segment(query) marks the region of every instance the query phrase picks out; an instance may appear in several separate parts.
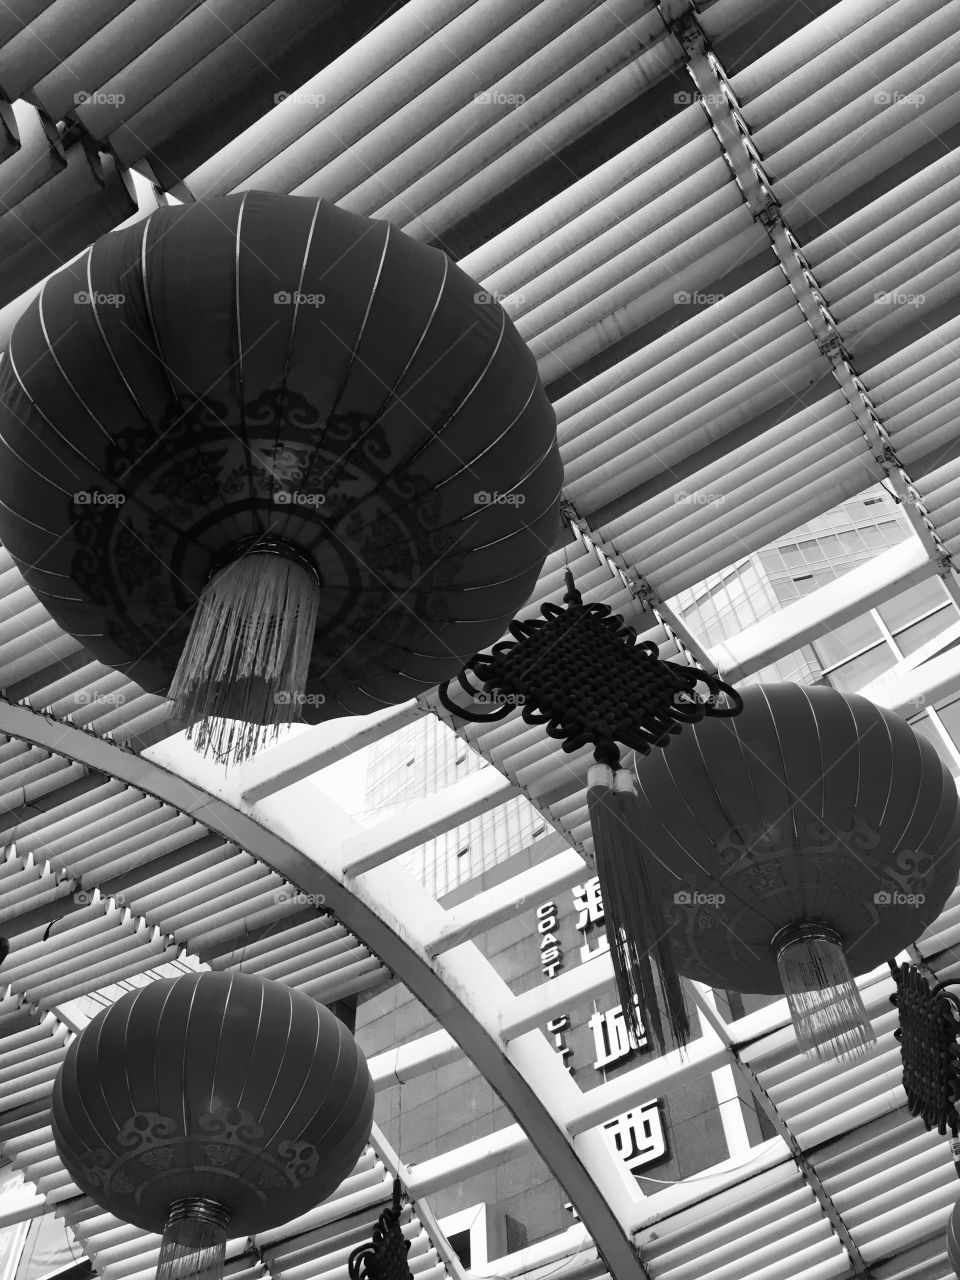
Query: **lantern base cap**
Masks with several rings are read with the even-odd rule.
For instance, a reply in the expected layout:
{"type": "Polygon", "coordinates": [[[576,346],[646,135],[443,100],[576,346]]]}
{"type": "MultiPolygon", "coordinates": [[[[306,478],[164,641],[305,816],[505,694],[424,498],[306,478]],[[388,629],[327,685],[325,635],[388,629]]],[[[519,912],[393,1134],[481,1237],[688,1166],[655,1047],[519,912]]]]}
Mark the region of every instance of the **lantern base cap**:
{"type": "Polygon", "coordinates": [[[771,948],[776,958],[783,989],[788,1001],[799,1045],[804,1052],[823,1061],[852,1061],[866,1056],[876,1044],[873,1028],[844,954],[841,935],[822,921],[803,921],[781,928],[771,941],[771,948]]]}
{"type": "Polygon", "coordinates": [[[190,1197],[173,1202],[170,1206],[163,1234],[157,1271],[157,1280],[222,1280],[227,1236],[227,1228],[232,1212],[217,1201],[204,1197],[190,1197]]]}

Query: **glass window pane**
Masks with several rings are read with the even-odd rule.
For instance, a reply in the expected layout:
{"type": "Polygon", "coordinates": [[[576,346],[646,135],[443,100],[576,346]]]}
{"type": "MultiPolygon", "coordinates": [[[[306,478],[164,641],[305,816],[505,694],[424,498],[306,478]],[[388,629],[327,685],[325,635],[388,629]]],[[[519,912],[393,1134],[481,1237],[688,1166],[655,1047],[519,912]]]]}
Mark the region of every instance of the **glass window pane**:
{"type": "Polygon", "coordinates": [[[865,544],[857,531],[853,530],[846,530],[839,533],[839,537],[843,550],[848,554],[863,554],[865,548],[865,544]]]}
{"type": "Polygon", "coordinates": [[[823,666],[830,667],[881,640],[881,633],[875,620],[869,613],[837,627],[814,642],[814,647],[823,666]]]}
{"type": "Polygon", "coordinates": [[[909,627],[897,633],[895,637],[898,646],[906,657],[910,655],[943,632],[950,623],[956,620],[956,614],[948,605],[909,627]]]}
{"type": "Polygon", "coordinates": [[[879,606],[877,610],[886,625],[894,632],[910,623],[946,601],[946,591],[937,577],[924,581],[879,606]]]}
{"type": "Polygon", "coordinates": [[[806,558],[797,546],[792,544],[781,545],[779,549],[785,564],[791,568],[799,568],[805,566],[806,562],[806,558]]]}
{"type": "Polygon", "coordinates": [[[941,722],[955,745],[960,745],[960,697],[944,706],[937,708],[941,722]]]}
{"type": "Polygon", "coordinates": [[[844,692],[857,692],[895,665],[898,660],[888,644],[882,644],[852,660],[830,673],[827,679],[834,688],[844,692]]]}
{"type": "Polygon", "coordinates": [[[918,733],[929,741],[937,751],[943,761],[954,775],[958,772],[957,764],[951,756],[948,749],[944,743],[940,734],[925,711],[920,716],[910,719],[909,723],[918,733]]]}

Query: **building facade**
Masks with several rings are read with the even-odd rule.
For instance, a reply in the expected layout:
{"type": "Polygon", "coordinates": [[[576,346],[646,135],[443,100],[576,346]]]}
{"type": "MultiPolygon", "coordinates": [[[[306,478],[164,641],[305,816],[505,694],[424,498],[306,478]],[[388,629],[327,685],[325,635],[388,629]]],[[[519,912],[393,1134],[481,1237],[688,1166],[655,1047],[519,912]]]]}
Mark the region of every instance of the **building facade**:
{"type": "MultiPolygon", "coordinates": [[[[670,604],[706,648],[719,643],[914,535],[898,504],[879,486],[682,594],[670,604]]],[[[727,1068],[709,1077],[649,1098],[603,1126],[625,1172],[647,1195],[729,1159],[749,1159],[751,1148],[774,1133],[727,1068]]],[[[783,680],[825,684],[853,693],[960,640],[960,618],[939,578],[930,578],[757,673],[746,683],[783,680]]],[[[433,1206],[466,1264],[473,1266],[564,1230],[573,1220],[562,1190],[532,1151],[441,1194],[433,1206]]],[[[455,905],[556,852],[540,815],[524,798],[516,798],[492,813],[444,834],[406,855],[405,867],[446,906],[455,905]]],[[[492,1135],[512,1122],[494,1092],[467,1060],[378,1095],[378,1120],[409,1163],[416,1164],[492,1135]]],[[[600,884],[586,874],[582,883],[496,927],[476,941],[515,994],[555,979],[608,947],[600,884]]],[[[425,717],[375,746],[368,757],[367,818],[381,819],[487,765],[434,717],[425,717]]],[[[656,1050],[630,1040],[613,983],[600,997],[565,1011],[542,1028],[582,1090],[595,1088],[656,1050]]],[[[359,1004],[356,1036],[366,1052],[376,1053],[428,1032],[436,1026],[427,1011],[395,987],[359,1004]]],[[[931,740],[954,774],[960,775],[960,702],[959,697],[942,706],[919,707],[912,723],[931,740]]],[[[737,1018],[770,1001],[718,990],[713,996],[724,1018],[737,1018]]]]}

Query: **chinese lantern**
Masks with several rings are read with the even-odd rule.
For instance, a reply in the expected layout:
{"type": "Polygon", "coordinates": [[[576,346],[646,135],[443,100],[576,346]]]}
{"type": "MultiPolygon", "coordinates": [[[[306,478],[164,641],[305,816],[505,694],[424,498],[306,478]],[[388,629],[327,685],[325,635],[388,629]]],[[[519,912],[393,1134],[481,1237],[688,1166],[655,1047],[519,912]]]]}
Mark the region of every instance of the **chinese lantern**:
{"type": "Polygon", "coordinates": [[[239,974],[202,973],[153,983],[127,994],[96,1017],[71,1044],[53,1088],[53,1131],[59,1155],[74,1181],[102,1208],[144,1230],[163,1234],[157,1280],[196,1275],[221,1276],[227,1236],[252,1236],[301,1215],[330,1195],[351,1171],[371,1134],[374,1093],[366,1061],[346,1027],[328,1010],[300,992],[276,982],[239,974]]]}
{"type": "Polygon", "coordinates": [[[531,591],[558,532],[561,473],[554,417],[531,354],[502,309],[439,251],[416,243],[394,228],[311,198],[250,192],[157,211],[143,222],[100,239],[83,259],[56,273],[17,323],[0,368],[0,538],[53,618],[101,661],[122,671],[148,691],[171,695],[185,721],[202,720],[194,740],[222,760],[247,758],[283,723],[368,713],[410,698],[456,672],[469,655],[496,638],[531,591]]]}
{"type": "Polygon", "coordinates": [[[874,1035],[852,975],[868,972],[909,945],[937,917],[957,881],[960,864],[960,823],[956,785],[934,749],[899,717],[860,698],[822,687],[773,684],[743,690],[743,712],[735,719],[702,721],[676,740],[668,752],[637,761],[638,802],[633,821],[641,850],[655,864],[661,899],[672,920],[670,938],[680,972],[709,985],[760,994],[786,993],[801,1047],[824,1058],[856,1056],[868,1050],[874,1035]]]}

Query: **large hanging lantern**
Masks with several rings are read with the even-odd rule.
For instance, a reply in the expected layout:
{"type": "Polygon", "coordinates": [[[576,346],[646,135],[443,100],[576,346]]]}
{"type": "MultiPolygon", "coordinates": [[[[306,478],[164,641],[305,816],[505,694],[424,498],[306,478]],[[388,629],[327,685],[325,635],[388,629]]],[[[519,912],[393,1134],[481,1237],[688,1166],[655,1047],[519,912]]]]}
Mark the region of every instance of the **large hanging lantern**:
{"type": "Polygon", "coordinates": [[[299,1216],[329,1196],[352,1170],[370,1136],[375,1095],[365,1060],[349,1031],[325,1007],[284,984],[245,975],[205,973],[152,983],[126,995],[94,1019],[70,1045],[54,1087],[52,1113],[57,1150],[72,1179],[102,1208],[146,1231],[163,1234],[157,1280],[195,1276],[210,1280],[222,1274],[226,1238],[255,1235],[299,1216]]]}
{"type": "Polygon", "coordinates": [[[660,660],[656,644],[638,641],[637,633],[605,604],[584,604],[568,569],[563,607],[550,603],[541,606],[541,617],[514,621],[509,628],[513,639],[499,641],[490,654],[475,654],[458,677],[459,689],[485,708],[480,711],[452,700],[449,681],[438,689],[440,703],[456,717],[482,723],[502,719],[519,706],[526,723],[539,725],[569,753],[591,744],[595,755],[587,780],[595,865],[602,889],[615,976],[625,1021],[636,1039],[648,1030],[662,1051],[667,1047],[661,999],[674,1043],[685,1046],[690,1034],[689,1019],[659,899],[635,836],[636,785],[630,771],[621,767],[620,745],[642,754],[668,746],[684,723],[739,714],[742,704],[738,693],[710,672],[660,660]]]}
{"type": "Polygon", "coordinates": [[[54,275],[17,323],[0,368],[0,538],[53,618],[98,658],[154,693],[170,693],[184,719],[203,718],[195,740],[221,758],[246,758],[282,723],[368,713],[410,698],[455,673],[467,656],[496,638],[529,595],[558,532],[561,473],[553,412],[540,383],[535,361],[502,308],[440,252],[414,242],[394,228],[310,198],[251,193],[158,210],[141,223],[102,238],[85,257],[54,275]]]}
{"type": "Polygon", "coordinates": [[[900,718],[862,698],[819,687],[772,684],[743,690],[743,713],[735,720],[702,722],[680,737],[668,753],[637,761],[639,793],[634,819],[638,841],[655,864],[661,899],[672,920],[670,939],[681,972],[708,985],[759,994],[786,993],[801,1047],[824,1058],[855,1057],[868,1050],[874,1035],[852,975],[868,972],[906,947],[937,917],[955,885],[960,867],[960,826],[957,787],[933,747],[900,718]]]}

